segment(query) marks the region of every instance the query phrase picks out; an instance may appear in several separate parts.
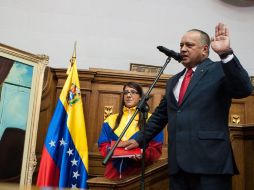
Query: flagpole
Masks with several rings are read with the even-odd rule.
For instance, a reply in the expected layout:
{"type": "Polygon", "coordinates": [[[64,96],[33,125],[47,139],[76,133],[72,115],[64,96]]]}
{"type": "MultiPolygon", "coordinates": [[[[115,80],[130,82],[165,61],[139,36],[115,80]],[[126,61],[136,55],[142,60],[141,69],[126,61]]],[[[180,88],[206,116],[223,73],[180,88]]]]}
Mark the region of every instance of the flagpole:
{"type": "Polygon", "coordinates": [[[88,189],[87,181],[88,177],[88,149],[86,131],[85,120],[79,80],[76,64],[76,41],[75,43],[72,57],[70,60],[68,76],[61,92],[52,118],[49,125],[47,134],[44,143],[43,149],[37,180],[37,186],[44,187],[49,187],[70,188],[72,187],[84,189],[88,189]]]}
{"type": "Polygon", "coordinates": [[[68,68],[66,72],[67,76],[70,72],[70,71],[75,59],[76,59],[76,51],[77,41],[75,41],[74,44],[74,48],[71,60],[70,61],[68,68]]]}
{"type": "Polygon", "coordinates": [[[76,51],[77,41],[75,41],[74,44],[74,49],[73,53],[72,58],[76,58],[76,51]]]}

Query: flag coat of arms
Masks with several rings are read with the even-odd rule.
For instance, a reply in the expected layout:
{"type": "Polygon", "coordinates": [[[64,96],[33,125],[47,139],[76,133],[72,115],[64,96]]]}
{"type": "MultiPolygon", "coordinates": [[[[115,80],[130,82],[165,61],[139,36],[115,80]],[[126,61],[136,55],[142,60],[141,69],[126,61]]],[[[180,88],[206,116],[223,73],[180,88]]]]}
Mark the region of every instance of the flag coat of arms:
{"type": "Polygon", "coordinates": [[[71,62],[71,66],[68,71],[68,76],[61,93],[53,116],[50,123],[44,144],[37,181],[37,186],[46,187],[46,186],[66,188],[76,188],[87,189],[88,169],[88,150],[84,116],[80,88],[80,86],[76,64],[76,53],[74,52],[71,62]]]}

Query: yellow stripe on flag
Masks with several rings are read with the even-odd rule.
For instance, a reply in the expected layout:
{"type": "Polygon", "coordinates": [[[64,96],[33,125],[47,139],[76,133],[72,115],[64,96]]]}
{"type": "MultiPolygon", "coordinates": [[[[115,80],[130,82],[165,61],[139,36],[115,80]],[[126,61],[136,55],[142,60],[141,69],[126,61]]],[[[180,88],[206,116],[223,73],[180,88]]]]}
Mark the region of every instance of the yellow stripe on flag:
{"type": "MultiPolygon", "coordinates": [[[[80,86],[77,69],[76,64],[76,57],[73,56],[71,60],[72,64],[66,82],[60,95],[60,99],[63,104],[68,115],[67,125],[72,138],[74,144],[85,166],[87,171],[88,171],[88,150],[85,123],[83,108],[81,95],[80,86]]],[[[76,52],[74,50],[75,54],[76,56],[76,52]]]]}

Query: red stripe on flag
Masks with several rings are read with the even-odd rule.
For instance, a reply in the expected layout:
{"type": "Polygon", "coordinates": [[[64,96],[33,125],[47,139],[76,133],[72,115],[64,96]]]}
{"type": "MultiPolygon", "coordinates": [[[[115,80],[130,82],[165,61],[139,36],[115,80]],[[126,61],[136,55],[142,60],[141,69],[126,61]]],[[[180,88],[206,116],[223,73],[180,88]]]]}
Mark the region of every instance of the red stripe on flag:
{"type": "Polygon", "coordinates": [[[37,186],[48,186],[57,187],[59,183],[59,179],[60,173],[59,169],[52,158],[49,154],[45,146],[43,148],[39,171],[37,179],[37,186]]]}

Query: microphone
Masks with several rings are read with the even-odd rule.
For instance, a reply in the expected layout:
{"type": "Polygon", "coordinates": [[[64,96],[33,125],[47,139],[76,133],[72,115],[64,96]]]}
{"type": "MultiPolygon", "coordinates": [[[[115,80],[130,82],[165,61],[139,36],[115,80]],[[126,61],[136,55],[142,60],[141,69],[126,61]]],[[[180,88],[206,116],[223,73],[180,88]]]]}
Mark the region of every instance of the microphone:
{"type": "Polygon", "coordinates": [[[170,50],[162,46],[157,46],[157,49],[169,57],[171,57],[175,59],[176,61],[181,62],[182,61],[182,57],[181,57],[180,53],[178,53],[172,50],[170,50]]]}

